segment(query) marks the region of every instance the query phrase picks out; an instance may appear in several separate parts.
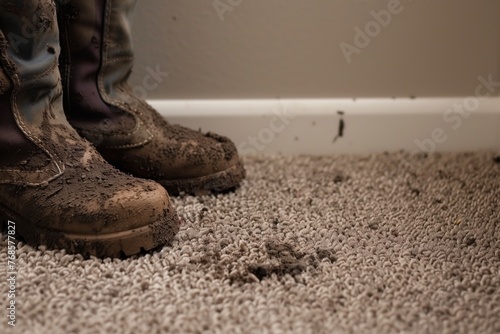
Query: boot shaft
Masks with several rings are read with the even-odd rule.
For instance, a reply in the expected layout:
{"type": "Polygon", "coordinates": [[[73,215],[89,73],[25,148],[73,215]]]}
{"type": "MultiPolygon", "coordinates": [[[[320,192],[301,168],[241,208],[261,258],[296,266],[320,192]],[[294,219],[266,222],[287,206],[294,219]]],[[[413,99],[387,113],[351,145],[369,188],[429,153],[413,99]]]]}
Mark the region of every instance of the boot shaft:
{"type": "Polygon", "coordinates": [[[142,124],[137,114],[137,105],[141,103],[133,95],[127,82],[133,67],[133,51],[130,30],[130,17],[136,2],[135,0],[69,0],[58,7],[58,19],[62,52],[60,59],[60,67],[64,89],[64,101],[66,114],[72,125],[82,134],[96,145],[101,147],[140,146],[147,142],[152,137],[142,124]]]}
{"type": "MultiPolygon", "coordinates": [[[[58,56],[60,51],[58,29],[55,19],[55,2],[44,0],[14,1],[0,1],[0,29],[2,33],[2,68],[11,81],[12,87],[10,94],[14,91],[18,108],[22,111],[29,124],[41,126],[44,113],[40,112],[48,107],[50,101],[55,100],[62,94],[60,83],[60,76],[58,72],[58,56]]],[[[63,116],[61,108],[57,111],[63,116]]]]}
{"type": "Polygon", "coordinates": [[[60,126],[69,128],[62,109],[62,96],[61,81],[58,69],[58,58],[60,50],[58,29],[55,18],[56,10],[54,2],[50,0],[36,0],[14,1],[0,0],[0,148],[2,154],[0,158],[0,183],[18,183],[32,185],[43,183],[58,177],[64,170],[61,152],[47,144],[46,138],[54,137],[54,127],[60,126]]]}

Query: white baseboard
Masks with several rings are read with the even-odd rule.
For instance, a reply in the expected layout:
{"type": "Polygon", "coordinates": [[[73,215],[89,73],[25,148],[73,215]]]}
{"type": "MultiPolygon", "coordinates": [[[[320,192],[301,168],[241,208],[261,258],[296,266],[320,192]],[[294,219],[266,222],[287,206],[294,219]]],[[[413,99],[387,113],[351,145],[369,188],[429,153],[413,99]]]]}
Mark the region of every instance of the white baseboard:
{"type": "Polygon", "coordinates": [[[500,151],[500,98],[489,98],[479,99],[471,97],[465,98],[387,99],[308,99],[286,100],[153,100],[149,101],[168,121],[204,131],[211,131],[228,136],[235,142],[241,153],[325,154],[340,153],[366,153],[403,150],[412,152],[421,151],[431,152],[492,150],[500,151]]]}

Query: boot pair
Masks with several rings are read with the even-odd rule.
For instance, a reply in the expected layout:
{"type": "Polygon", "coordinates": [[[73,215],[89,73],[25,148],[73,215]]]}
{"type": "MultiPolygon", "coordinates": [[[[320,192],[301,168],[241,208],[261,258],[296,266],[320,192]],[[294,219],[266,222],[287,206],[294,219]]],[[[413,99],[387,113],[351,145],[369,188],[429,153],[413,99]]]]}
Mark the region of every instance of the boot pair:
{"type": "Polygon", "coordinates": [[[51,248],[63,248],[72,253],[80,253],[102,257],[127,256],[168,243],[179,230],[179,221],[168,194],[188,193],[199,194],[229,190],[238,186],[245,174],[234,144],[227,138],[211,133],[205,134],[167,123],[154,109],[133,94],[127,81],[132,69],[133,54],[128,16],[136,2],[131,0],[0,0],[0,215],[4,224],[9,220],[15,223],[15,232],[32,245],[44,244],[51,248]]]}

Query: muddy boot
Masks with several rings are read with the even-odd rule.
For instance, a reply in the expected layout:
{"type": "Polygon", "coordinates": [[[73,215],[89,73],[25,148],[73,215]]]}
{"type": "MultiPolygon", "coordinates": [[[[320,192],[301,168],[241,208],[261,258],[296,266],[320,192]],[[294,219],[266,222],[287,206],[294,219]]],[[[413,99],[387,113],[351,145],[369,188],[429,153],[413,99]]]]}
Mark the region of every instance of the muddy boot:
{"type": "Polygon", "coordinates": [[[62,51],[60,66],[63,81],[65,110],[69,122],[80,134],[90,140],[107,161],[122,170],[135,176],[155,180],[164,186],[170,194],[186,193],[200,194],[223,191],[237,187],[244,177],[245,172],[234,144],[227,138],[211,133],[203,133],[168,123],[143,100],[134,95],[127,81],[132,70],[133,58],[129,22],[129,15],[135,4],[136,0],[67,0],[59,8],[59,23],[62,51]]]}
{"type": "Polygon", "coordinates": [[[58,68],[59,40],[55,3],[51,0],[0,0],[0,217],[3,225],[32,245],[45,245],[50,248],[63,248],[69,252],[101,257],[131,255],[169,242],[178,230],[179,222],[165,190],[157,183],[134,178],[119,171],[107,163],[88,141],[81,138],[67,122],[63,110],[61,81],[58,68]]]}

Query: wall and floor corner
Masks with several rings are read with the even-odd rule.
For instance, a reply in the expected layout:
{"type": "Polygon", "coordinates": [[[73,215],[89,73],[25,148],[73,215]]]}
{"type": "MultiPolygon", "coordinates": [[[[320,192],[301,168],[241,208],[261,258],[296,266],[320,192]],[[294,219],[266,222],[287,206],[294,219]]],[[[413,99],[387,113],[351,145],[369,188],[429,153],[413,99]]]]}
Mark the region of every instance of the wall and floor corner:
{"type": "Polygon", "coordinates": [[[299,153],[322,154],[349,152],[353,153],[403,150],[414,151],[500,150],[500,2],[495,0],[465,1],[360,0],[340,1],[262,0],[166,1],[152,0],[139,2],[134,15],[134,41],[137,51],[132,83],[136,94],[145,97],[171,122],[218,132],[229,136],[235,141],[242,153],[299,153]]]}

